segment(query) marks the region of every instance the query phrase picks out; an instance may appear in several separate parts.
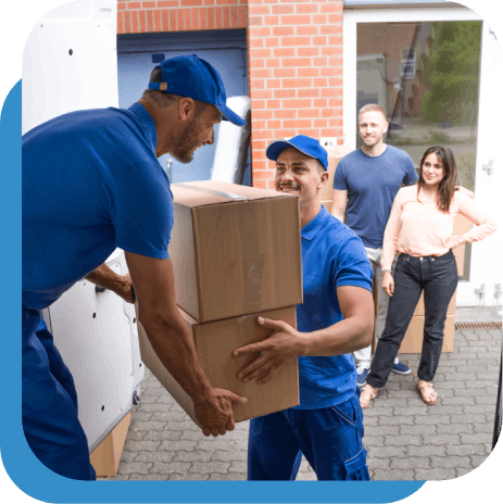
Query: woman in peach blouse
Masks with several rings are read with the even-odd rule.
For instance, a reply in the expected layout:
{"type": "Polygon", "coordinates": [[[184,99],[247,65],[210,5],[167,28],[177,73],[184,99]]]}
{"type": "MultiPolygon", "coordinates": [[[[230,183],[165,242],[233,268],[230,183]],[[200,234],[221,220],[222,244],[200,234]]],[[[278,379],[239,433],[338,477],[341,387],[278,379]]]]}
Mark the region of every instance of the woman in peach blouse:
{"type": "Polygon", "coordinates": [[[457,167],[451,149],[435,146],[429,148],[424,154],[420,164],[418,185],[402,188],[396,195],[385,232],[381,265],[383,273],[382,288],[391,297],[384,331],[378,342],[376,352],[360,398],[362,408],[366,408],[386,383],[394,361],[422,291],[424,291],[425,314],[424,337],[416,387],[424,402],[430,405],[436,404],[438,397],[432,382],[437,369],[442,348],[444,326],[449,303],[456,289],[458,278],[456,262],[452,249],[464,243],[470,243],[484,239],[497,229],[496,222],[486,216],[474,206],[472,199],[456,187],[457,167]],[[458,213],[463,215],[477,226],[462,235],[453,235],[453,222],[458,213]],[[396,250],[398,257],[393,277],[390,271],[396,250]]]}

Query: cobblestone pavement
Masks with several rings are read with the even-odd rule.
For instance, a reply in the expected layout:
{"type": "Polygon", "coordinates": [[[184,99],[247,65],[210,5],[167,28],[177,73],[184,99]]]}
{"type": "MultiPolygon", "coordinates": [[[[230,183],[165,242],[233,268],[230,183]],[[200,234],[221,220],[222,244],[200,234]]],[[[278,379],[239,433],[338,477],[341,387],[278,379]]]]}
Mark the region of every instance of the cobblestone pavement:
{"type": "MultiPolygon", "coordinates": [[[[387,385],[365,412],[365,446],[368,451],[368,465],[372,480],[440,480],[458,477],[479,466],[490,453],[494,423],[502,333],[500,329],[462,330],[455,331],[454,352],[442,354],[434,385],[439,395],[438,404],[427,407],[415,390],[415,379],[412,375],[406,376],[391,375],[387,385]]],[[[108,478],[112,480],[245,480],[246,476],[248,421],[237,424],[235,430],[217,438],[206,438],[147,369],[142,385],[141,404],[132,411],[132,421],[117,476],[108,478]]],[[[297,480],[313,480],[317,478],[304,458],[297,480]]],[[[400,359],[415,371],[419,361],[419,355],[402,353],[400,359]]]]}

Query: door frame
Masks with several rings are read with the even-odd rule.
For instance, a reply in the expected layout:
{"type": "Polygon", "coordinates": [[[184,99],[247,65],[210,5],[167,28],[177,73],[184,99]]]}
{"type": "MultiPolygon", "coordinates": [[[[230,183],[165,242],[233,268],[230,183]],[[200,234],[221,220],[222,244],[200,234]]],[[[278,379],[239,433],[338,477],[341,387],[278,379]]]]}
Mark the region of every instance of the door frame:
{"type": "MultiPolygon", "coordinates": [[[[480,15],[465,7],[448,5],[424,8],[412,6],[407,8],[385,9],[361,9],[344,11],[343,24],[343,125],[344,144],[356,150],[357,114],[357,23],[398,22],[471,21],[482,21],[481,59],[480,66],[478,126],[475,177],[475,204],[498,222],[501,230],[501,206],[496,188],[501,186],[494,182],[501,181],[501,155],[496,150],[497,143],[494,132],[487,125],[496,124],[495,119],[501,106],[501,99],[498,108],[494,106],[496,79],[503,84],[503,78],[495,66],[495,58],[501,58],[497,42],[491,29],[480,15]],[[488,164],[490,159],[494,159],[495,175],[491,177],[483,167],[488,164]]],[[[472,248],[470,260],[470,277],[469,281],[459,280],[456,306],[494,305],[493,290],[501,280],[501,247],[500,232],[484,241],[476,244],[472,248]],[[474,291],[485,284],[485,297],[481,297],[474,291]]]]}

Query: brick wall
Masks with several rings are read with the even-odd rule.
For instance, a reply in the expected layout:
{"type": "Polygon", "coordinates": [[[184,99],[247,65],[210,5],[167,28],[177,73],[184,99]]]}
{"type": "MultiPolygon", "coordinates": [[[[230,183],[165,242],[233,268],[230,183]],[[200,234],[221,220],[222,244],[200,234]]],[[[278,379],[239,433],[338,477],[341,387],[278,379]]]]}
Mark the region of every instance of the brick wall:
{"type": "Polygon", "coordinates": [[[252,180],[255,187],[273,188],[274,164],[265,158],[265,147],[274,139],[304,134],[317,138],[334,137],[342,144],[342,20],[343,0],[168,0],[146,1],[124,0],[118,2],[118,33],[137,33],[246,28],[248,40],[249,90],[252,103],[252,180]]]}
{"type": "Polygon", "coordinates": [[[168,32],[241,28],[246,28],[246,8],[247,0],[161,0],[151,1],[123,0],[118,2],[118,9],[117,30],[119,34],[136,33],[168,32]]]}

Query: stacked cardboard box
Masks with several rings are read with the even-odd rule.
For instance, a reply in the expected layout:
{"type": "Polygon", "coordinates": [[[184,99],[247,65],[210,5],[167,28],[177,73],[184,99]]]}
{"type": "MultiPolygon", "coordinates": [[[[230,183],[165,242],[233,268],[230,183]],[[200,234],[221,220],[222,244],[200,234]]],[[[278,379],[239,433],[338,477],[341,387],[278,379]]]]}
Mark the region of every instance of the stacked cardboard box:
{"type": "MultiPolygon", "coordinates": [[[[282,320],[296,327],[295,305],[302,303],[302,274],[299,206],[297,197],[255,188],[213,181],[196,182],[172,185],[175,208],[175,219],[169,251],[174,271],[176,299],[181,313],[193,337],[201,365],[213,386],[230,390],[246,397],[249,402],[234,408],[235,421],[239,421],[281,410],[299,404],[297,361],[293,360],[281,367],[274,379],[263,385],[257,385],[255,380],[246,384],[236,378],[236,371],[243,362],[231,358],[231,352],[246,343],[266,339],[272,332],[257,325],[256,318],[260,315],[271,319],[282,320]]],[[[192,401],[163,365],[153,349],[143,327],[139,324],[140,349],[143,361],[194,421],[196,422],[192,401]]]]}
{"type": "Polygon", "coordinates": [[[330,213],[331,210],[332,198],[333,182],[335,171],[338,164],[341,159],[346,155],[352,151],[352,149],[346,146],[331,146],[326,148],[328,153],[328,169],[329,177],[328,181],[323,190],[322,197],[322,203],[330,213]]]}

